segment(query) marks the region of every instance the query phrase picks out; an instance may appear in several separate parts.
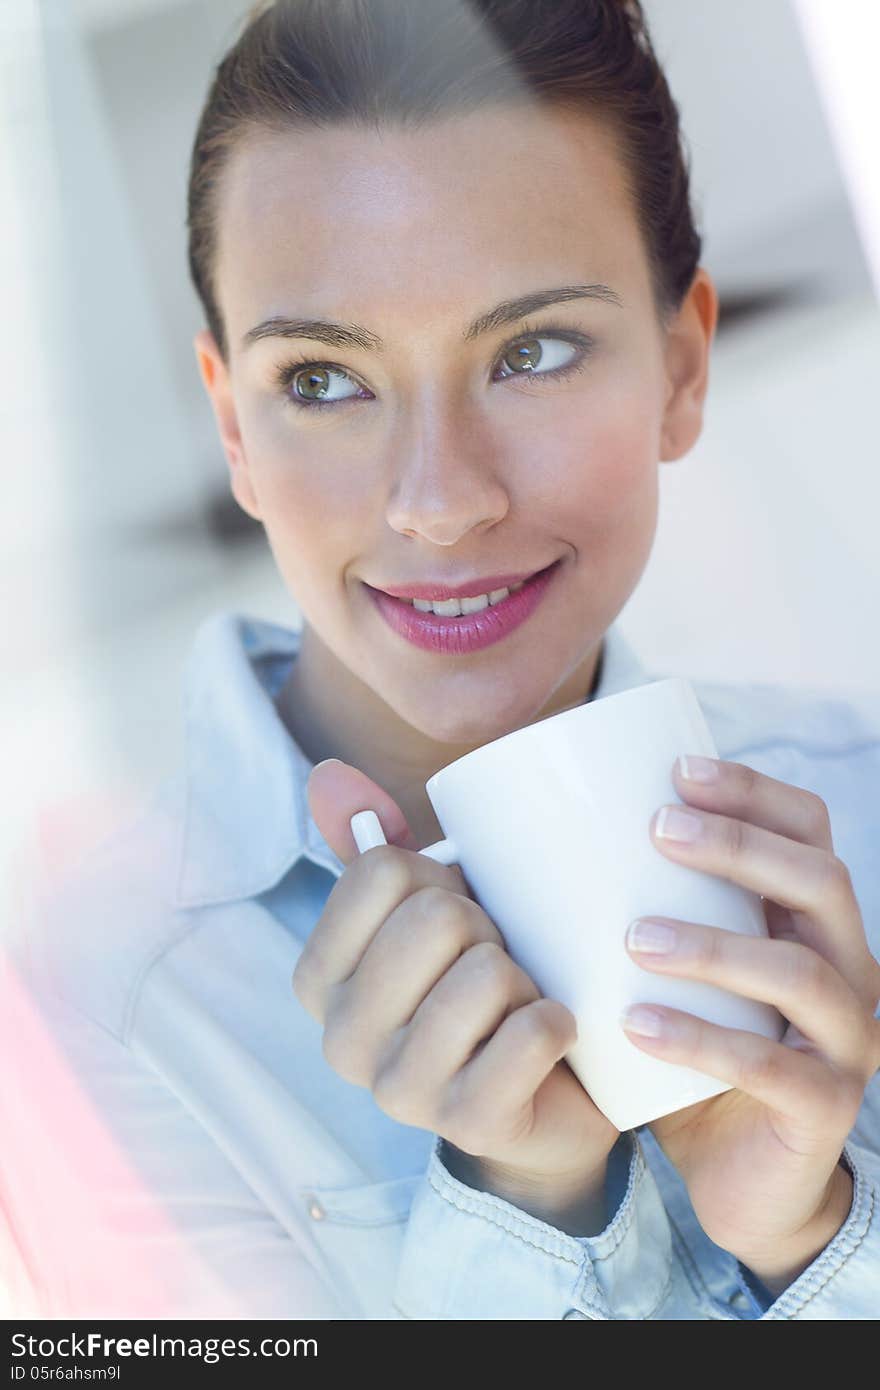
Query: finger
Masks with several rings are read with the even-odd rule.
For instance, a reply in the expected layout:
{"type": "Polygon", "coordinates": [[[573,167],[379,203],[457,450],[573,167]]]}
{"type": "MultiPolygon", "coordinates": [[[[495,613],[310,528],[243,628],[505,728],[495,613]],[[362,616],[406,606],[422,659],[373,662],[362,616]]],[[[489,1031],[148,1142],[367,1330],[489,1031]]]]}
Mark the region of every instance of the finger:
{"type": "Polygon", "coordinates": [[[453,966],[481,942],[506,955],[501,934],[486,913],[473,901],[434,884],[413,893],[392,912],[367,947],[353,975],[329,988],[325,1014],[326,1027],[341,1013],[355,1042],[373,1053],[390,1034],[408,1024],[431,991],[453,966]]]}
{"type": "Polygon", "coordinates": [[[673,778],[677,793],[691,805],[737,819],[807,845],[833,853],[832,831],[827,806],[817,794],[773,778],[744,764],[690,755],[683,758],[687,770],[695,773],[714,768],[717,779],[707,782],[684,776],[678,758],[673,765],[673,778]]]}
{"type": "Polygon", "coordinates": [[[425,856],[391,845],[375,846],[359,855],[337,880],[326,901],[320,917],[307,938],[293,974],[293,989],[299,1000],[312,1016],[323,1023],[330,989],[353,974],[373,938],[393,911],[412,894],[431,885],[442,886],[452,891],[466,893],[463,877],[458,867],[441,865],[425,856]]]}
{"type": "Polygon", "coordinates": [[[432,1116],[436,1116],[438,1100],[460,1069],[487,1043],[510,1012],[541,997],[535,984],[498,943],[486,940],[474,944],[447,969],[422,1000],[411,1018],[388,1039],[377,1069],[378,1087],[407,1102],[411,1114],[420,1105],[430,1105],[432,1116]]]}
{"type": "Polygon", "coordinates": [[[671,859],[738,884],[804,916],[798,927],[803,942],[829,959],[853,986],[865,964],[866,946],[861,915],[847,866],[829,851],[800,843],[739,820],[693,808],[670,805],[662,808],[652,819],[650,829],[655,846],[671,859]],[[679,840],[670,836],[682,814],[687,818],[695,838],[679,840]]]}
{"type": "Polygon", "coordinates": [[[377,783],[357,768],[336,759],[329,759],[317,764],[310,773],[307,784],[307,795],[312,816],[329,846],[345,865],[350,864],[359,853],[350,828],[350,817],[360,810],[373,810],[379,817],[387,843],[417,851],[420,847],[396,801],[377,783]]]}
{"type": "Polygon", "coordinates": [[[627,1012],[630,1020],[656,1018],[662,1031],[653,1036],[634,1031],[631,1023],[621,1022],[634,1045],[657,1056],[711,1076],[751,1096],[785,1118],[796,1134],[803,1136],[818,1132],[848,1133],[857,1116],[865,1085],[858,1075],[841,1073],[814,1055],[779,1043],[745,1030],[724,1028],[677,1010],[639,1005],[627,1012]]]}
{"type": "Polygon", "coordinates": [[[660,808],[651,821],[651,831],[655,844],[662,852],[767,896],[793,910],[809,912],[821,907],[836,912],[847,909],[853,917],[849,876],[844,864],[828,851],[793,841],[784,836],[726,816],[672,804],[660,808]]]}
{"type": "Polygon", "coordinates": [[[639,919],[642,934],[631,925],[625,941],[632,957],[641,967],[655,973],[700,981],[773,1006],[839,1069],[859,1069],[863,1063],[866,1045],[866,1018],[861,1003],[844,979],[821,955],[799,943],[740,934],[712,926],[659,917],[639,919]],[[639,950],[635,944],[643,934],[646,946],[639,950]],[[655,926],[662,928],[659,936],[650,929],[655,926]]]}
{"type": "MultiPolygon", "coordinates": [[[[725,812],[731,824],[727,843],[744,852],[755,839],[741,828],[745,823],[816,850],[821,857],[812,861],[816,869],[811,881],[804,883],[806,905],[782,887],[768,891],[763,877],[756,890],[764,896],[764,913],[771,937],[799,941],[826,957],[871,1010],[880,994],[880,967],[869,951],[860,910],[847,868],[834,856],[829,815],[824,801],[812,792],[773,779],[742,764],[689,756],[684,761],[690,771],[699,771],[703,765],[718,771],[715,783],[700,783],[683,777],[676,762],[673,771],[676,786],[693,810],[711,807],[713,812],[725,812]],[[829,902],[824,910],[815,904],[816,888],[829,902]]],[[[797,880],[799,859],[788,859],[787,881],[797,880]]],[[[675,854],[677,848],[670,842],[668,852],[675,854]]]]}
{"type": "MultiPolygon", "coordinates": [[[[673,780],[677,791],[686,803],[740,820],[807,845],[833,852],[832,830],[827,806],[817,794],[773,778],[741,763],[694,755],[683,755],[673,764],[673,780]]],[[[770,936],[797,940],[803,938],[816,949],[825,951],[823,943],[809,925],[801,932],[797,916],[766,896],[762,905],[770,936]]]]}
{"type": "MultiPolygon", "coordinates": [[[[467,1152],[473,1152],[467,1141],[468,1132],[484,1133],[494,1125],[502,1127],[508,1119],[521,1113],[558,1062],[573,1046],[577,1037],[577,1025],[573,1014],[561,1002],[541,997],[509,1013],[489,1040],[459,1072],[450,1089],[448,1104],[457,1121],[458,1129],[448,1136],[453,1144],[467,1152]]],[[[523,1135],[499,1134],[499,1139],[520,1140],[523,1135]]]]}

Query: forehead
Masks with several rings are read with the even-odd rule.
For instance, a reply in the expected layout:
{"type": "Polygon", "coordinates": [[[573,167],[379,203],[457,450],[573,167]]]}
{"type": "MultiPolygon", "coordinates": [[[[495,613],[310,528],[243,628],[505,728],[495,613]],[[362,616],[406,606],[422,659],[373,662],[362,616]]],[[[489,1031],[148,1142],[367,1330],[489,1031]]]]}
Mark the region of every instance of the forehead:
{"type": "Polygon", "coordinates": [[[252,132],[235,148],[218,195],[217,285],[232,344],[258,318],[284,312],[350,312],[356,305],[379,332],[378,308],[392,316],[397,305],[411,323],[421,305],[435,317],[439,306],[448,306],[457,323],[484,304],[532,285],[537,268],[560,284],[578,273],[612,284],[642,280],[641,292],[649,293],[637,225],[613,137],[605,126],[587,116],[530,106],[493,109],[446,118],[419,130],[362,130],[347,124],[318,131],[252,132]]]}

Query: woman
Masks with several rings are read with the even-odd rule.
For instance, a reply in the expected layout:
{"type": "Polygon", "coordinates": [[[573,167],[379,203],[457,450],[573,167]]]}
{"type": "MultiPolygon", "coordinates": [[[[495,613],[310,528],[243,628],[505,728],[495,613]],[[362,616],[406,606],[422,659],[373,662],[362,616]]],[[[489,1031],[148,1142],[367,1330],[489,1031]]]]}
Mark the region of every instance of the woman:
{"type": "Polygon", "coordinates": [[[301,633],[221,613],[199,631],[188,676],[187,765],[129,831],[104,847],[29,939],[28,980],[110,1149],[96,1179],[92,1148],[65,1157],[100,1243],[101,1261],[34,1242],[35,1283],[56,1314],[479,1318],[860,1318],[880,1307],[879,964],[864,933],[879,895],[869,816],[880,774],[880,709],[753,686],[695,687],[724,758],[675,773],[680,796],[698,815],[696,840],[653,837],[658,851],[763,894],[771,938],[755,941],[692,922],[627,943],[642,968],[705,980],[777,1005],[791,1024],[780,1045],[663,1009],[664,1033],[628,1032],[634,1045],[732,1083],[726,1093],[620,1136],[565,1065],[575,1020],[509,959],[496,926],[471,898],[461,873],[412,852],[442,836],[424,789],[428,776],[468,750],[550,714],[649,680],[613,623],[645,570],[657,524],[658,464],[681,459],[700,435],[718,301],[692,220],[677,114],[636,4],[601,0],[378,0],[258,5],[218,69],[194,140],[189,193],[190,270],[208,322],[194,346],[240,506],[263,524],[281,576],[304,617],[301,633]],[[348,819],[367,806],[377,811],[390,844],[357,856],[348,819]],[[536,583],[537,605],[515,596],[536,583]]]}

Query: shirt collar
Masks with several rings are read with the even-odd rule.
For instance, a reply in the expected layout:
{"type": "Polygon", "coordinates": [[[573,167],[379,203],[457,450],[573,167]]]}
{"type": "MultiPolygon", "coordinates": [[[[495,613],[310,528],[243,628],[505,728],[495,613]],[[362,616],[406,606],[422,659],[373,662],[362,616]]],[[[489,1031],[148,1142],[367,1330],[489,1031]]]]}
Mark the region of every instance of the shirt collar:
{"type": "MultiPolygon", "coordinates": [[[[232,612],[219,612],[206,619],[197,630],[185,668],[185,756],[183,813],[174,906],[187,909],[253,897],[271,889],[303,855],[338,876],[346,867],[328,845],[311,815],[305,789],[313,765],[283,724],[274,702],[299,648],[300,631],[232,612]]],[[[605,634],[598,684],[594,700],[652,680],[615,624],[605,634]]]]}

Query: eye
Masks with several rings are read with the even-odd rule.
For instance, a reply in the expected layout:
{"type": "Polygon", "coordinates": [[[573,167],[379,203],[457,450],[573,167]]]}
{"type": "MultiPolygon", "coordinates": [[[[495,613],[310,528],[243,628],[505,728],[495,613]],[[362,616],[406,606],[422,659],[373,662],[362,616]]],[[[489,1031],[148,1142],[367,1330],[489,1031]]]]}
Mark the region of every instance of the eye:
{"type": "MultiPolygon", "coordinates": [[[[546,379],[558,379],[586,369],[586,360],[595,348],[595,341],[590,335],[576,330],[548,327],[540,330],[527,327],[526,331],[508,344],[497,361],[504,370],[500,376],[492,376],[493,381],[515,380],[527,387],[546,379]]],[[[305,410],[335,409],[355,399],[372,399],[371,394],[355,383],[349,373],[332,364],[302,358],[283,363],[275,370],[274,379],[286,403],[305,410]],[[355,388],[347,394],[333,395],[334,383],[347,381],[355,388]]]]}
{"type": "Polygon", "coordinates": [[[543,336],[534,332],[518,339],[504,350],[500,362],[508,370],[498,379],[505,380],[516,377],[524,379],[525,384],[529,384],[535,376],[559,378],[584,369],[585,360],[592,348],[593,342],[587,335],[566,331],[557,335],[547,331],[543,336]],[[543,345],[550,344],[549,351],[543,345]]]}
{"type": "Polygon", "coordinates": [[[357,397],[362,388],[357,389],[348,395],[334,396],[330,394],[333,388],[333,379],[352,379],[342,369],[305,358],[281,364],[275,374],[275,381],[291,405],[307,409],[318,409],[335,406],[339,403],[357,397]]]}

